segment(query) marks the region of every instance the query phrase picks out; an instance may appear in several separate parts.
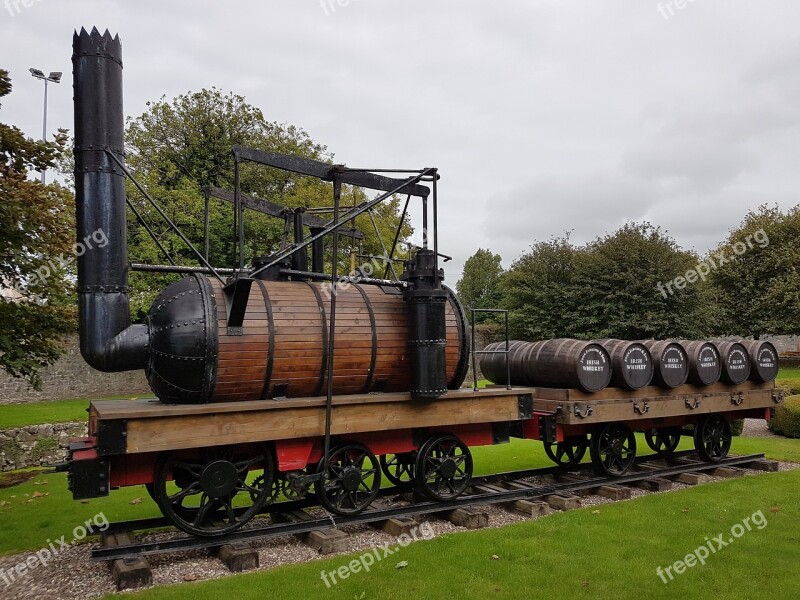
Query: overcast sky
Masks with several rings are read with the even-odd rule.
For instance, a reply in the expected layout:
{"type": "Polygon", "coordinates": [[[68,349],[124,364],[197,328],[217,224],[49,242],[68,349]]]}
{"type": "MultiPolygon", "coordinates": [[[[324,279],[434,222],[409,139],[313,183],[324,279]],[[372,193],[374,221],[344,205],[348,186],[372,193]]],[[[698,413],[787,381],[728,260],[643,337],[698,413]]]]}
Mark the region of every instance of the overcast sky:
{"type": "Polygon", "coordinates": [[[440,167],[440,250],[455,257],[446,265],[449,284],[458,280],[463,263],[479,246],[501,253],[506,267],[534,242],[570,231],[578,243],[611,232],[626,221],[648,220],[667,229],[682,246],[702,252],[715,245],[751,209],[765,202],[787,207],[797,204],[800,175],[797,146],[800,118],[800,4],[795,0],[671,0],[612,0],[499,2],[462,0],[334,0],[277,0],[254,2],[5,0],[0,10],[0,66],[11,71],[15,91],[3,101],[0,117],[35,137],[41,136],[42,84],[29,75],[28,67],[65,72],[64,83],[50,87],[48,131],[72,126],[70,42],[74,28],[95,26],[120,34],[123,44],[126,113],[139,116],[147,101],[212,86],[242,94],[271,120],[299,125],[335,153],[337,161],[356,167],[440,167]]]}

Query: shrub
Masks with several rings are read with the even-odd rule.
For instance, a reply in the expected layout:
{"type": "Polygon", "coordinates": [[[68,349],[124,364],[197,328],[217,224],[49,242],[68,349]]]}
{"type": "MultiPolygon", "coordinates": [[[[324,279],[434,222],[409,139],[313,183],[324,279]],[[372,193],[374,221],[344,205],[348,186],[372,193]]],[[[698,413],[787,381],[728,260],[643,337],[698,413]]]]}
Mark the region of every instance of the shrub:
{"type": "Polygon", "coordinates": [[[777,434],[792,438],[800,438],[800,395],[796,395],[791,397],[786,398],[782,404],[777,406],[775,410],[775,417],[769,422],[769,429],[777,434]]]}
{"type": "Polygon", "coordinates": [[[800,395],[800,379],[779,379],[777,382],[777,386],[782,387],[786,391],[786,395],[794,396],[795,395],[800,395]]]}
{"type": "Polygon", "coordinates": [[[731,422],[731,428],[733,436],[739,436],[742,434],[744,425],[744,419],[739,419],[731,422]]]}

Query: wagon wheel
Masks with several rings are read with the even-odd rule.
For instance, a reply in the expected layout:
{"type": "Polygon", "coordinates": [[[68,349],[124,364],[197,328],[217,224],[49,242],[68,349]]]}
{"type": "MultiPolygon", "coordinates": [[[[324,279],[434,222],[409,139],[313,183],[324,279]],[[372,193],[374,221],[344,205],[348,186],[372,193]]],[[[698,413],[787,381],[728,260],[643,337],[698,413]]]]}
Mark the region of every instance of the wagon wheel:
{"type": "Polygon", "coordinates": [[[414,481],[416,453],[410,452],[406,453],[384,455],[380,456],[380,462],[382,471],[389,481],[396,486],[406,486],[414,481]]]}
{"type": "Polygon", "coordinates": [[[563,442],[549,443],[544,443],[544,450],[548,457],[559,466],[574,466],[580,463],[585,455],[587,446],[587,441],[585,437],[581,436],[577,437],[567,437],[563,442]]]}
{"type": "Polygon", "coordinates": [[[271,450],[262,444],[252,447],[218,447],[206,449],[201,456],[191,456],[175,452],[162,455],[157,463],[153,488],[153,494],[162,512],[176,527],[190,534],[206,537],[221,536],[237,530],[259,513],[272,495],[272,481],[274,474],[274,461],[271,450]],[[234,497],[239,500],[234,506],[234,497]]]}
{"type": "Polygon", "coordinates": [[[417,486],[420,492],[432,499],[442,501],[447,501],[456,498],[466,490],[471,480],[473,468],[473,460],[469,448],[458,438],[449,434],[441,434],[432,437],[421,447],[417,455],[415,469],[415,477],[417,486]]]}
{"type": "Polygon", "coordinates": [[[681,428],[668,428],[653,428],[645,431],[645,439],[649,447],[660,456],[667,456],[673,453],[676,449],[680,442],[681,436],[681,428]]]}
{"type": "Polygon", "coordinates": [[[341,515],[354,515],[366,509],[376,496],[380,488],[381,474],[378,459],[366,446],[358,443],[343,443],[331,451],[327,469],[324,469],[324,458],[320,461],[318,469],[323,475],[315,484],[316,495],[321,505],[331,512],[341,515]]]}
{"type": "Polygon", "coordinates": [[[694,432],[694,442],[695,448],[702,459],[709,462],[718,462],[727,456],[731,446],[732,436],[730,423],[719,415],[711,414],[704,417],[695,425],[694,432]]]}
{"type": "Polygon", "coordinates": [[[592,434],[590,444],[590,453],[593,464],[598,473],[613,476],[621,476],[629,469],[634,462],[636,454],[636,439],[634,433],[621,423],[608,423],[603,425],[592,434]]]}

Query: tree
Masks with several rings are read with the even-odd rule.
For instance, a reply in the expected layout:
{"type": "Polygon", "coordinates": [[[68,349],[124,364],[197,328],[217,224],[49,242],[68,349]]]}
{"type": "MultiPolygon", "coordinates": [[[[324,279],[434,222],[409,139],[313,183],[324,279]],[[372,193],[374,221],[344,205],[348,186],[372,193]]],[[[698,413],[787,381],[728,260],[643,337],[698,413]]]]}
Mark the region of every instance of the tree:
{"type": "Polygon", "coordinates": [[[585,337],[633,339],[654,338],[698,338],[710,334],[714,326],[706,283],[700,280],[670,287],[666,285],[683,277],[698,266],[698,258],[696,254],[682,250],[675,241],[659,228],[647,223],[628,223],[613,234],[597,239],[586,246],[585,260],[580,262],[576,281],[578,288],[578,318],[575,326],[585,337]]]}
{"type": "MultiPolygon", "coordinates": [[[[28,179],[31,172],[53,167],[65,150],[67,138],[65,131],[60,130],[53,142],[34,141],[26,136],[16,127],[0,122],[0,285],[6,290],[0,302],[0,366],[12,376],[26,378],[35,389],[41,385],[39,370],[57,359],[63,350],[62,335],[74,327],[75,310],[71,272],[74,261],[72,250],[74,239],[74,200],[68,190],[55,183],[44,185],[36,179],[28,179]]],[[[0,69],[0,98],[8,95],[12,89],[8,71],[0,69]]]]}
{"type": "Polygon", "coordinates": [[[614,337],[624,339],[694,337],[705,335],[710,329],[707,291],[701,283],[662,293],[659,287],[692,269],[699,260],[694,254],[681,250],[674,241],[658,228],[646,223],[625,225],[613,234],[600,238],[582,247],[573,246],[568,236],[534,244],[528,253],[516,261],[504,278],[504,303],[509,309],[513,335],[525,339],[568,337],[590,339],[614,337]]]}
{"type": "MultiPolygon", "coordinates": [[[[456,284],[456,290],[461,300],[467,308],[499,308],[501,298],[500,281],[503,271],[501,264],[501,256],[493,253],[489,250],[479,249],[465,262],[462,277],[456,284]]],[[[487,315],[478,315],[475,321],[483,321],[487,315]]]]}
{"type": "Polygon", "coordinates": [[[573,326],[575,318],[566,299],[574,297],[577,289],[575,284],[576,268],[580,250],[572,245],[568,236],[535,243],[530,250],[513,263],[502,279],[503,306],[509,310],[509,320],[512,337],[534,340],[574,335],[573,326]]]}
{"type": "MultiPolygon", "coordinates": [[[[202,248],[204,199],[200,189],[206,185],[233,190],[234,164],[231,150],[235,144],[332,163],[333,157],[326,147],[316,142],[301,128],[267,121],[260,109],[248,104],[243,97],[212,88],[179,96],[170,102],[163,97],[158,102],[148,103],[146,113],[128,121],[126,133],[127,157],[130,170],[197,248],[202,248]]],[[[242,192],[285,206],[319,207],[332,205],[331,184],[278,170],[243,162],[240,180],[242,192]]],[[[210,203],[209,260],[214,266],[234,266],[233,209],[232,204],[212,199],[210,203]]],[[[283,221],[246,210],[245,227],[245,260],[273,252],[281,244],[284,232],[283,221]]],[[[130,184],[128,197],[152,228],[160,242],[179,264],[197,265],[197,258],[130,184]]],[[[133,262],[164,263],[164,256],[141,225],[130,214],[129,225],[129,255],[133,262]]],[[[133,273],[131,277],[132,305],[140,316],[145,313],[153,297],[172,277],[133,273]]],[[[395,198],[374,209],[375,220],[385,245],[389,245],[399,221],[399,199],[395,198]]],[[[382,255],[380,242],[368,214],[356,219],[356,227],[364,233],[363,254],[382,255]]],[[[367,197],[362,190],[343,186],[342,206],[363,202],[367,197]]],[[[341,272],[350,271],[345,255],[349,239],[342,238],[341,272]]],[[[410,235],[411,229],[407,222],[403,225],[403,237],[410,235]]]]}
{"type": "Polygon", "coordinates": [[[795,206],[784,213],[777,207],[763,205],[755,211],[750,211],[739,226],[707,257],[706,262],[717,267],[711,271],[710,280],[720,305],[720,334],[759,337],[763,334],[800,334],[800,231],[800,206],[795,206]]]}

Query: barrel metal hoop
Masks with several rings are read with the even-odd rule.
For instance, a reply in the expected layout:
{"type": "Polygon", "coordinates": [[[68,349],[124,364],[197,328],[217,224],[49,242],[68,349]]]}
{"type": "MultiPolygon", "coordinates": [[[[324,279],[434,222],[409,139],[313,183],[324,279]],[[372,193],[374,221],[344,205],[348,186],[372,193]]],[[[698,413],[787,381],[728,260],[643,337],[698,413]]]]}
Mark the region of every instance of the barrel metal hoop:
{"type": "Polygon", "coordinates": [[[376,320],[372,304],[368,296],[362,287],[356,283],[354,286],[360,293],[367,307],[370,321],[372,336],[372,346],[370,367],[362,393],[370,393],[376,365],[378,349],[378,341],[376,324],[376,320]]]}
{"type": "Polygon", "coordinates": [[[325,308],[319,290],[310,281],[304,281],[310,287],[313,292],[318,304],[322,328],[322,357],[319,382],[314,394],[319,396],[325,384],[329,357],[328,346],[328,322],[325,308]]]}
{"type": "Polygon", "coordinates": [[[215,318],[217,310],[216,299],[211,281],[207,278],[197,274],[193,274],[198,284],[198,293],[202,303],[204,317],[201,322],[204,326],[206,343],[205,356],[204,382],[201,392],[201,403],[210,402],[215,391],[218,365],[218,325],[215,318]]]}
{"type": "Polygon", "coordinates": [[[262,294],[266,306],[269,334],[269,347],[267,363],[265,371],[264,382],[260,398],[264,399],[268,398],[271,379],[274,365],[275,347],[275,332],[273,312],[271,301],[265,283],[259,279],[255,280],[262,294]]]}
{"type": "Polygon", "coordinates": [[[454,313],[459,340],[459,359],[454,372],[453,376],[448,383],[448,389],[458,389],[466,378],[469,370],[470,354],[470,343],[468,331],[466,314],[463,307],[455,293],[448,287],[443,285],[442,288],[448,291],[448,300],[454,313]]]}

